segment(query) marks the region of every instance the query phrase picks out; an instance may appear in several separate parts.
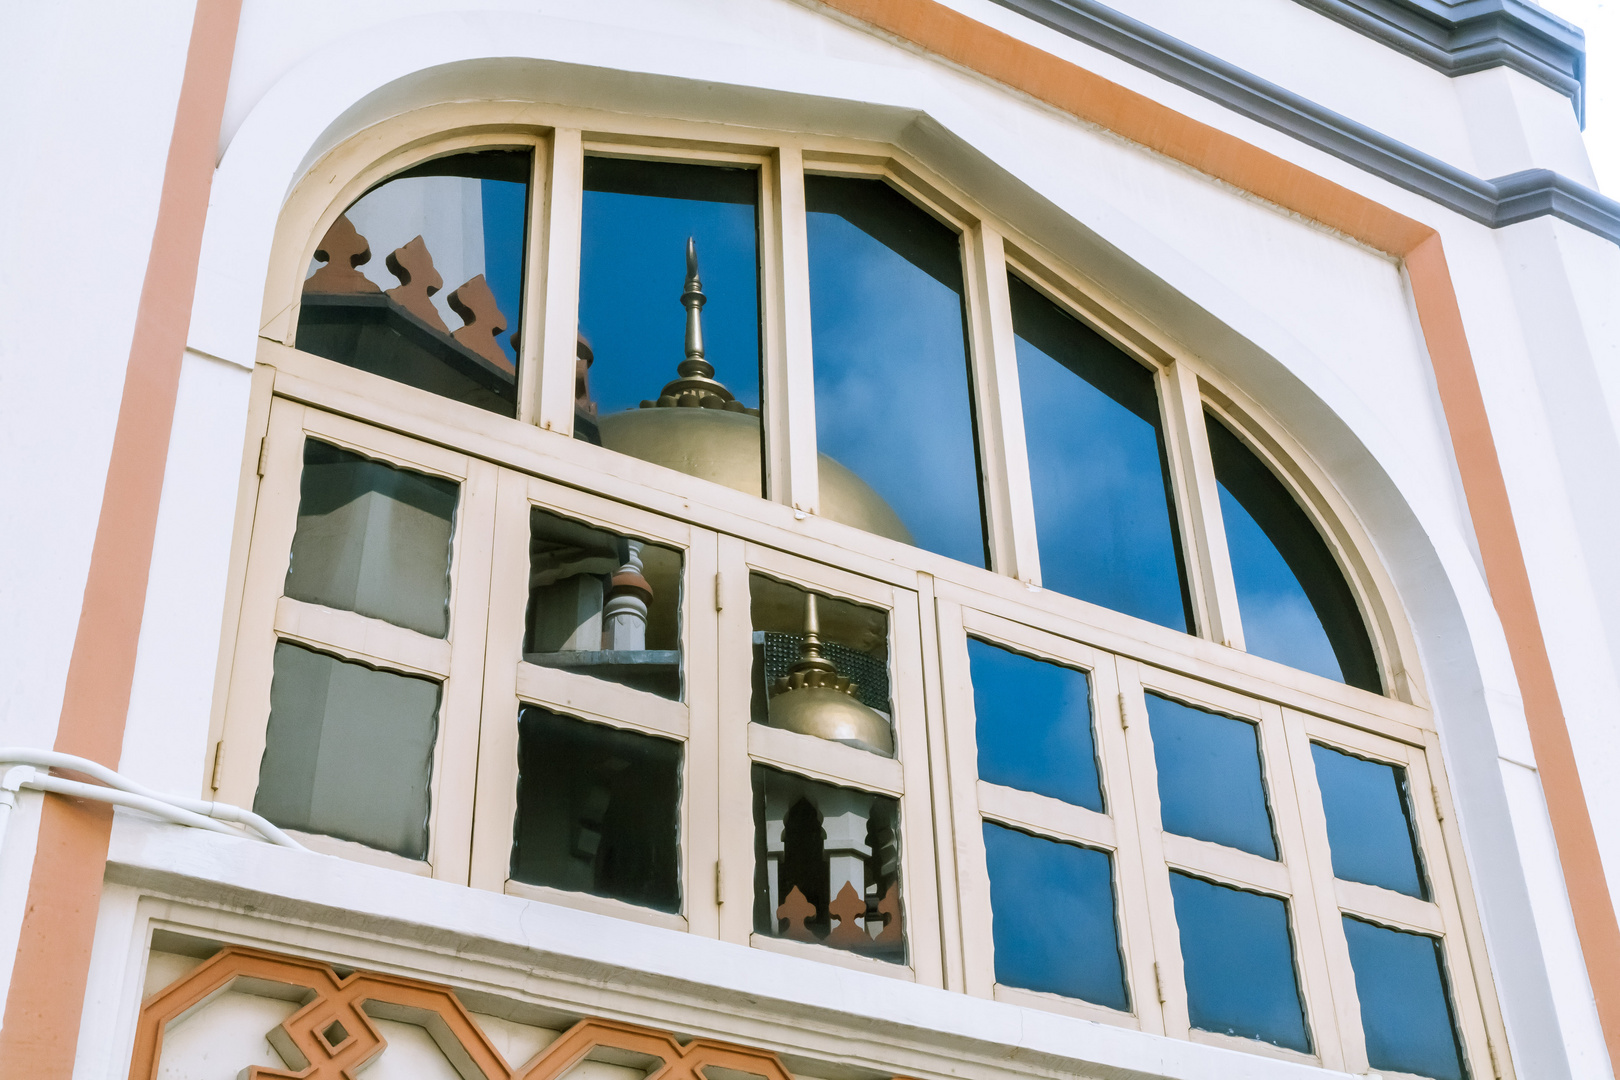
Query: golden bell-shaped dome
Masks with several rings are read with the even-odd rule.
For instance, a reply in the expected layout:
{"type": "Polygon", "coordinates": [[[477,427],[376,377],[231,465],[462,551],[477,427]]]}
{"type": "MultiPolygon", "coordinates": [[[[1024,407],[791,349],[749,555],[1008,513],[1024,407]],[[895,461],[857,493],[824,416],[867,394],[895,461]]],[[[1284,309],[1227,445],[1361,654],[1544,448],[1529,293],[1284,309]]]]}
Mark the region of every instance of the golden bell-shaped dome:
{"type": "Polygon", "coordinates": [[[839,673],[833,662],[821,655],[816,594],[806,594],[804,631],[800,660],[782,677],[771,683],[768,717],[771,726],[853,746],[892,758],[894,751],[893,731],[888,719],[856,698],[857,685],[839,673]]]}
{"type": "MultiPolygon", "coordinates": [[[[600,417],[596,422],[602,446],[758,497],[763,496],[761,461],[762,433],[759,413],[742,405],[714,376],[716,370],[704,359],[700,314],[705,299],[699,277],[694,243],[689,238],[687,253],[688,276],[681,299],[687,310],[685,358],[677,367],[677,378],[666,384],[656,400],[642,401],[642,407],[600,417]]],[[[853,472],[824,453],[818,456],[820,516],[910,545],[915,541],[889,503],[853,472]]]]}

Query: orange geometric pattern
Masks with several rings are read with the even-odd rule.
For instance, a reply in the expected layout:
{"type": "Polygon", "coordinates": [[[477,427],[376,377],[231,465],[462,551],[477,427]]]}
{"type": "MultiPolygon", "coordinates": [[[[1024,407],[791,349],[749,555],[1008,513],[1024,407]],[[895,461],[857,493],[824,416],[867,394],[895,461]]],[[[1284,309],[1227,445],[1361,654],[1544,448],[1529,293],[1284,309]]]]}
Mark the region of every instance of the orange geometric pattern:
{"type": "Polygon", "coordinates": [[[155,1080],[167,1029],[231,989],[273,984],[284,997],[287,987],[302,993],[304,1005],[267,1036],[291,1070],[252,1066],[246,1070],[246,1080],[350,1080],[388,1045],[372,1019],[398,1020],[421,1025],[462,1076],[481,1076],[486,1080],[553,1080],[600,1049],[632,1054],[659,1063],[648,1071],[647,1080],[704,1080],[701,1069],[710,1066],[757,1075],[769,1080],[794,1080],[774,1053],[709,1039],[695,1039],[683,1045],[667,1032],[617,1021],[589,1018],[580,1021],[528,1061],[515,1067],[506,1062],[450,988],[410,978],[363,971],[341,978],[331,966],[320,962],[232,945],[142,1003],[128,1080],[155,1080]]]}

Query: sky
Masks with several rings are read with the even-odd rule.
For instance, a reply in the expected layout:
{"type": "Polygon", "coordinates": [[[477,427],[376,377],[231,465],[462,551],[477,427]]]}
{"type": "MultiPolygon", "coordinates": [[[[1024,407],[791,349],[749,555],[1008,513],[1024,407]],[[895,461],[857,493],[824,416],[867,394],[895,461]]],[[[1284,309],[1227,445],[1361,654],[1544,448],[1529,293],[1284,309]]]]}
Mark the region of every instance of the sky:
{"type": "Polygon", "coordinates": [[[1612,197],[1620,197],[1620,0],[1540,0],[1541,6],[1585,31],[1587,44],[1587,101],[1585,138],[1601,192],[1612,197]]]}

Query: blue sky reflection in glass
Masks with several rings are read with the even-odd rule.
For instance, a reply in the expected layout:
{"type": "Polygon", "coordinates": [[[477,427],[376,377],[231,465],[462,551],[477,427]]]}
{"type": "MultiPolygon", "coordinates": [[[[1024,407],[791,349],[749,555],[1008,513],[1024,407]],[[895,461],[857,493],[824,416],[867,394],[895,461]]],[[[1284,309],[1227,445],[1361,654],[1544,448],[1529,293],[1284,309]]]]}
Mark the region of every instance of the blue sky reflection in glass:
{"type": "Polygon", "coordinates": [[[965,312],[959,236],[881,180],[813,175],[805,177],[810,270],[816,429],[819,449],[853,471],[891,505],[920,547],[978,566],[987,565],[967,361],[965,312]]]}
{"type": "Polygon", "coordinates": [[[1335,877],[1376,886],[1428,900],[1422,875],[1419,851],[1412,824],[1405,770],[1395,765],[1366,760],[1313,742],[1311,750],[1325,814],[1335,877]]]}
{"type": "Polygon", "coordinates": [[[1040,838],[987,821],[983,828],[991,893],[996,982],[1006,985],[1061,995],[1124,1011],[1129,1007],[1118,940],[1110,855],[1104,852],[1040,838]]]}
{"type": "Polygon", "coordinates": [[[1291,493],[1262,460],[1216,417],[1206,415],[1206,425],[1247,652],[1376,693],[1383,692],[1376,657],[1354,594],[1327,543],[1291,493]]]}
{"type": "Polygon", "coordinates": [[[1359,1000],[1369,1062],[1373,1069],[1410,1073],[1442,1080],[1464,1080],[1466,1073],[1450,1003],[1440,941],[1429,936],[1390,929],[1344,915],[1343,922],[1359,1000]]]}
{"type": "Polygon", "coordinates": [[[1185,579],[1154,374],[1016,277],[1008,278],[1043,587],[1181,631],[1192,632],[1195,626],[1185,579]]]}
{"type": "Polygon", "coordinates": [[[1030,657],[969,637],[968,648],[975,707],[979,779],[987,782],[1022,789],[1103,813],[1104,808],[1095,755],[1089,680],[1087,673],[1030,657]]]}
{"type": "Polygon", "coordinates": [[[1263,1041],[1305,1053],[1312,1052],[1298,989],[1286,901],[1225,886],[1172,871],[1170,880],[1181,947],[1190,1021],[1193,1028],[1263,1041]]]}
{"type": "Polygon", "coordinates": [[[656,399],[684,357],[685,310],[680,301],[686,273],[685,255],[688,236],[695,240],[706,301],[702,315],[707,360],[715,366],[717,379],[750,409],[760,407],[760,342],[757,220],[758,170],[752,169],[588,156],[585,161],[581,254],[579,327],[594,351],[589,383],[601,415],[638,408],[642,400],[656,399]]]}
{"type": "Polygon", "coordinates": [[[1165,831],[1243,850],[1265,858],[1276,859],[1277,852],[1262,774],[1257,727],[1253,723],[1201,709],[1148,692],[1146,702],[1157,770],[1162,824],[1165,831]]]}

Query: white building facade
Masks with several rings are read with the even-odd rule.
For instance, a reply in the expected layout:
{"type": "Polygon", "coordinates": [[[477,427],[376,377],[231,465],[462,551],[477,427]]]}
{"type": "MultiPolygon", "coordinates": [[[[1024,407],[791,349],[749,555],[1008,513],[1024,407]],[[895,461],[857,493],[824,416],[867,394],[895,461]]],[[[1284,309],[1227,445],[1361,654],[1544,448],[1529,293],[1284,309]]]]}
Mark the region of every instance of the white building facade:
{"type": "Polygon", "coordinates": [[[322,5],[204,0],[121,9],[77,2],[15,12],[3,70],[8,335],[0,344],[6,517],[0,696],[0,1075],[59,1078],[398,1077],[919,1077],[1613,1077],[1620,1030],[1620,568],[1620,204],[1598,192],[1582,141],[1583,36],[1527,0],[720,0],[322,5]]]}

